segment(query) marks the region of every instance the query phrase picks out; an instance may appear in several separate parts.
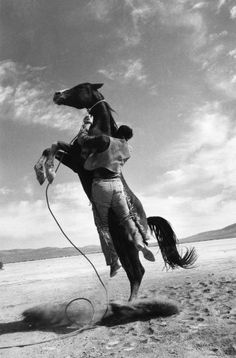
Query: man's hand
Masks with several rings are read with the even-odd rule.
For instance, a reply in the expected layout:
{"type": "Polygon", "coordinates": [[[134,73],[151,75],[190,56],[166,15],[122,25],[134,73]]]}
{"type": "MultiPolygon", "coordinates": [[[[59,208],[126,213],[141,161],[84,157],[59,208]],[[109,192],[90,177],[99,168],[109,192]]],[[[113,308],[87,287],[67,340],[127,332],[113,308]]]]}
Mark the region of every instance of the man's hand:
{"type": "Polygon", "coordinates": [[[78,134],[77,140],[78,144],[83,145],[84,145],[84,143],[87,139],[89,130],[91,125],[92,125],[93,121],[93,117],[89,115],[88,115],[84,117],[83,122],[83,123],[78,134]]]}
{"type": "Polygon", "coordinates": [[[84,117],[83,122],[85,124],[93,124],[93,117],[89,115],[88,115],[84,117]]]}

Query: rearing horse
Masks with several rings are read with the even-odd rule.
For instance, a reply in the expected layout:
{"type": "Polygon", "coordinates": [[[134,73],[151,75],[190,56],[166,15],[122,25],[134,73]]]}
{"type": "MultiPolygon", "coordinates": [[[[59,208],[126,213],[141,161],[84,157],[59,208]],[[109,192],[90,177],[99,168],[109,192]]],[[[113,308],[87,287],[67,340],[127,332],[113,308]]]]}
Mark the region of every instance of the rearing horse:
{"type": "MultiPolygon", "coordinates": [[[[53,99],[57,105],[64,105],[82,109],[86,108],[93,117],[93,122],[89,132],[90,135],[96,135],[105,134],[110,136],[114,136],[118,128],[112,116],[112,110],[98,89],[102,87],[102,84],[82,83],[70,89],[56,92],[53,99]]],[[[122,181],[134,215],[145,232],[150,228],[152,232],[155,236],[159,245],[165,265],[173,269],[177,267],[187,268],[191,267],[196,260],[195,248],[187,249],[182,258],[177,249],[177,241],[176,236],[170,225],[164,218],[155,216],[147,218],[142,205],[139,200],[130,189],[122,175],[122,181]]],[[[133,242],[130,241],[127,234],[122,226],[117,223],[116,216],[110,208],[109,215],[109,228],[115,248],[128,277],[131,290],[129,302],[137,297],[140,285],[145,271],[139,259],[139,253],[133,242]]],[[[71,145],[60,142],[59,141],[54,149],[57,159],[78,174],[85,192],[91,201],[91,189],[93,177],[91,172],[84,169],[84,160],[81,155],[81,149],[76,140],[71,145]]]]}

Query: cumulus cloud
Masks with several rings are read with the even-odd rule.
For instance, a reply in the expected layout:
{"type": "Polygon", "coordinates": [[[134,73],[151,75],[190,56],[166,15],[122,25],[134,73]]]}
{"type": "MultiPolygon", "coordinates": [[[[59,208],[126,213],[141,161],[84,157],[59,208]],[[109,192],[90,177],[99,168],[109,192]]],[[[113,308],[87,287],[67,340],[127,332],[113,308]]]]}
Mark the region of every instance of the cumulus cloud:
{"type": "Polygon", "coordinates": [[[33,68],[29,66],[24,67],[12,61],[2,61],[0,64],[0,79],[1,83],[0,88],[0,120],[11,120],[27,124],[40,124],[49,127],[56,128],[60,130],[71,129],[76,128],[78,122],[78,118],[82,119],[81,114],[76,111],[76,117],[73,109],[59,107],[52,103],[53,92],[52,94],[46,84],[38,81],[37,72],[43,70],[43,68],[33,68]]]}

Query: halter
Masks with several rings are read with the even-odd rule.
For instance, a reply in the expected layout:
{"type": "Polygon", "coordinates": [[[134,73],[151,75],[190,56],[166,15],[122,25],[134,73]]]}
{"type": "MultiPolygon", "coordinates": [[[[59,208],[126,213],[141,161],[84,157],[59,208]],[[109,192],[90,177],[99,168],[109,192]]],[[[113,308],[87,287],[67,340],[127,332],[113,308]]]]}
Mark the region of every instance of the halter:
{"type": "Polygon", "coordinates": [[[87,109],[87,110],[90,115],[91,110],[98,104],[102,102],[106,102],[106,100],[104,99],[101,100],[95,103],[92,107],[87,109]]]}

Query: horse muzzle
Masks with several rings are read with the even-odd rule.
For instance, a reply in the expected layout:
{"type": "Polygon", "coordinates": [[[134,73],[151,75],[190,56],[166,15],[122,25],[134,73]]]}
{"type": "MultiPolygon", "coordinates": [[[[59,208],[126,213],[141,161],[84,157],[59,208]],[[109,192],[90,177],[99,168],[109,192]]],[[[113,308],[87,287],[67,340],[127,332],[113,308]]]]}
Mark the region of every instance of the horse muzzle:
{"type": "Polygon", "coordinates": [[[61,91],[59,92],[55,92],[54,96],[53,97],[53,102],[59,105],[64,103],[65,99],[64,93],[61,91]]]}

